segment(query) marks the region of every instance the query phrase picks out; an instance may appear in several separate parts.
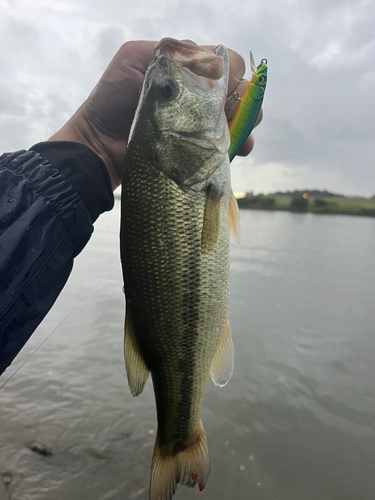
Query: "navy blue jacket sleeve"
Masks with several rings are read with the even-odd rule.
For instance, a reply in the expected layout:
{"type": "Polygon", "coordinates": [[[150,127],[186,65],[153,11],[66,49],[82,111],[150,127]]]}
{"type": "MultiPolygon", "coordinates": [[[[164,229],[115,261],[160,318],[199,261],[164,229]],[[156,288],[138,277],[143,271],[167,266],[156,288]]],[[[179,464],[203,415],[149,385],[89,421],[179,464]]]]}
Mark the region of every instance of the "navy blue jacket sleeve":
{"type": "Polygon", "coordinates": [[[104,211],[113,208],[113,198],[109,177],[102,160],[86,147],[75,143],[46,142],[34,146],[32,150],[3,154],[0,158],[0,374],[6,369],[50,309],[64,286],[72,269],[74,257],[79,254],[88,241],[93,231],[92,222],[104,211]]]}

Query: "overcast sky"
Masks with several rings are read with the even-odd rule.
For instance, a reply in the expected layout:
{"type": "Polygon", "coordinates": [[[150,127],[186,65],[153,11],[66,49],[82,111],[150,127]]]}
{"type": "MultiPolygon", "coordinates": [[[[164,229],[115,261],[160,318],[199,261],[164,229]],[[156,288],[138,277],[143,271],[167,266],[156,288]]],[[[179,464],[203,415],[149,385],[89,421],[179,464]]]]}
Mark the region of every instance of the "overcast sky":
{"type": "Polygon", "coordinates": [[[67,120],[87,96],[122,43],[134,39],[158,40],[166,36],[191,39],[200,44],[223,44],[239,52],[249,64],[249,49],[253,51],[257,64],[263,57],[269,60],[269,77],[264,103],[264,121],[255,131],[255,149],[249,157],[235,159],[232,164],[232,182],[235,191],[271,192],[277,190],[312,188],[326,189],[351,195],[375,195],[375,0],[231,0],[227,1],[133,0],[0,0],[1,49],[0,55],[0,147],[2,151],[27,149],[34,143],[45,140],[67,120]]]}

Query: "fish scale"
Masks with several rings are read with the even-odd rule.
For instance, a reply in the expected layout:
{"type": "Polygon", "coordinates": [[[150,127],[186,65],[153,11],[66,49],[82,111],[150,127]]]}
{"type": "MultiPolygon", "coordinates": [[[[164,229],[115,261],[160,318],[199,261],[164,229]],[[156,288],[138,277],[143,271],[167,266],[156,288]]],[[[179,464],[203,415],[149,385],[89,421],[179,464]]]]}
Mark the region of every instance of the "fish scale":
{"type": "MultiPolygon", "coordinates": [[[[185,364],[193,361],[194,357],[190,351],[196,347],[192,340],[200,322],[200,329],[209,331],[213,329],[218,331],[216,341],[209,336],[200,339],[201,348],[212,351],[220,340],[226,319],[226,311],[213,293],[214,287],[210,277],[200,279],[200,268],[205,267],[205,274],[212,275],[226,285],[219,291],[225,295],[223,302],[227,301],[228,289],[228,267],[225,263],[228,257],[228,251],[222,253],[220,248],[210,256],[201,256],[201,230],[205,199],[195,193],[176,190],[175,184],[165,176],[160,176],[152,165],[147,165],[146,160],[140,157],[132,160],[132,168],[123,179],[124,187],[122,213],[122,223],[126,228],[126,232],[121,237],[122,241],[132,242],[131,247],[123,247],[123,260],[129,264],[131,276],[131,288],[129,309],[135,330],[149,332],[149,337],[138,340],[148,366],[152,367],[156,362],[155,358],[162,357],[162,353],[175,349],[173,362],[171,364],[171,373],[176,373],[179,362],[185,364]],[[150,336],[155,336],[155,346],[151,353],[148,344],[150,336]],[[152,211],[142,200],[151,198],[152,211]],[[217,310],[216,324],[213,324],[212,310],[217,310]],[[148,178],[148,183],[138,183],[140,177],[148,178]],[[171,201],[168,205],[164,205],[164,197],[171,201]],[[177,262],[172,260],[175,255],[180,256],[177,262]],[[207,266],[211,267],[211,273],[207,273],[207,266]],[[132,216],[136,211],[138,218],[132,216]],[[139,222],[143,218],[143,227],[139,222]]],[[[214,352],[207,352],[205,370],[208,376],[210,362],[214,352]]],[[[189,408],[186,395],[190,392],[182,379],[182,390],[186,398],[181,398],[189,408]]],[[[186,432],[191,432],[191,426],[196,426],[197,422],[195,418],[186,432]]],[[[178,387],[173,389],[179,395],[181,391],[178,387]]],[[[227,196],[221,203],[228,203],[227,196]]],[[[125,284],[129,275],[125,274],[125,284]]],[[[185,426],[186,412],[183,417],[185,426]]]]}

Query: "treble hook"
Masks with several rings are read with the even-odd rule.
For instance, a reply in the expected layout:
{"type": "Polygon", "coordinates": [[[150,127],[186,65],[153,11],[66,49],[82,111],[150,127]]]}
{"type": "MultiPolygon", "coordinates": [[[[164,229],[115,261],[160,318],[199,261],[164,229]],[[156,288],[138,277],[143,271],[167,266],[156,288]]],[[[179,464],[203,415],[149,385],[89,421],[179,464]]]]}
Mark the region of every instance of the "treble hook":
{"type": "MultiPolygon", "coordinates": [[[[235,92],[231,94],[226,98],[226,102],[227,102],[232,99],[236,101],[241,101],[241,98],[238,92],[235,92]]],[[[225,109],[229,110],[233,110],[235,108],[235,104],[233,107],[229,107],[225,106],[225,109]]]]}
{"type": "Polygon", "coordinates": [[[235,77],[232,78],[238,82],[238,83],[242,83],[243,82],[250,81],[247,79],[243,79],[245,78],[238,79],[235,77]]]}

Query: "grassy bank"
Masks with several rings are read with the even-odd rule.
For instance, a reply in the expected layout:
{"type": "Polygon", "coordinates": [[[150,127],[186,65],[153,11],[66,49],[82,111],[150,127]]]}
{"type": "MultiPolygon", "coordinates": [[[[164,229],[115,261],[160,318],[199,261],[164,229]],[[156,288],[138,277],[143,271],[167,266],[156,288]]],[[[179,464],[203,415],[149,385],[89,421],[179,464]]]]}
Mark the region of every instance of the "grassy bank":
{"type": "Polygon", "coordinates": [[[251,194],[237,200],[240,208],[276,210],[286,210],[300,212],[310,212],[322,214],[337,214],[358,215],[375,216],[375,198],[347,197],[339,195],[321,196],[315,196],[309,195],[308,191],[287,195],[283,194],[263,195],[253,196],[251,194]],[[307,196],[303,197],[303,195],[307,193],[307,196]]]}

